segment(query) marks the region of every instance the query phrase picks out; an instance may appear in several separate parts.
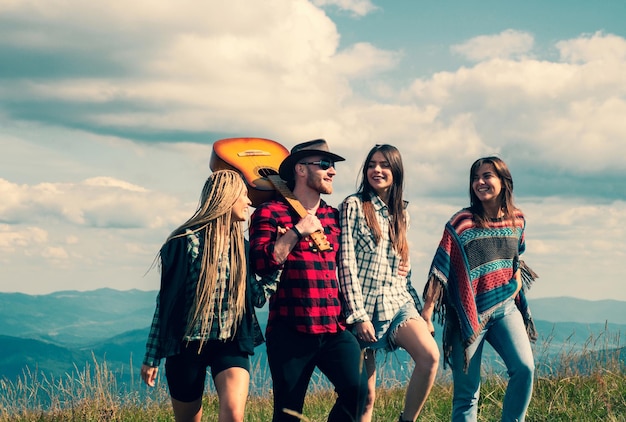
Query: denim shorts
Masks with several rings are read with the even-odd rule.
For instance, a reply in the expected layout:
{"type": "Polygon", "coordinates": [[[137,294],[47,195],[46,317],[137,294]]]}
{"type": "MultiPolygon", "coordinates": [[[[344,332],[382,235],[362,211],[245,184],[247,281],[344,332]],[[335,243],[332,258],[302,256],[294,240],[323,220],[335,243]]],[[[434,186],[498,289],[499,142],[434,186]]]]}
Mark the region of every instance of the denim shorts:
{"type": "MultiPolygon", "coordinates": [[[[392,351],[396,350],[398,347],[395,341],[395,338],[398,328],[411,319],[422,319],[413,301],[409,301],[398,310],[392,320],[382,321],[378,319],[377,312],[374,313],[374,317],[371,321],[375,331],[377,340],[376,342],[366,342],[358,340],[362,349],[366,349],[392,351]]],[[[356,335],[356,327],[352,330],[356,335]]]]}

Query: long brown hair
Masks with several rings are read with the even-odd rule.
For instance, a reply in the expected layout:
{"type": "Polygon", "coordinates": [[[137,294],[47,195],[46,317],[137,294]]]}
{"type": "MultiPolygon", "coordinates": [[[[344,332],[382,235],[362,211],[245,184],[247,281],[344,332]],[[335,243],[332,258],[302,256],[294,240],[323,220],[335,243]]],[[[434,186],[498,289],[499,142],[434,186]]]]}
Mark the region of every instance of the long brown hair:
{"type": "Polygon", "coordinates": [[[470,209],[473,214],[474,220],[479,227],[485,227],[487,223],[490,219],[485,210],[482,203],[475,193],[473,187],[473,181],[480,166],[484,164],[492,164],[498,177],[501,181],[502,189],[499,196],[500,204],[500,209],[502,210],[504,218],[511,220],[514,226],[516,223],[515,212],[517,209],[514,204],[513,195],[513,180],[509,168],[503,160],[495,156],[491,156],[478,159],[472,165],[470,171],[469,180],[470,209]]]}
{"type": "Polygon", "coordinates": [[[360,184],[357,192],[361,198],[366,222],[373,234],[376,243],[379,243],[381,236],[381,229],[376,219],[374,207],[371,202],[371,197],[377,194],[370,184],[367,177],[368,166],[373,156],[376,152],[380,152],[389,163],[393,178],[393,182],[389,192],[388,206],[392,221],[390,225],[390,238],[395,251],[399,254],[404,263],[408,261],[409,251],[407,237],[407,223],[405,211],[405,203],[403,199],[404,173],[401,155],[397,148],[388,144],[377,144],[369,152],[363,164],[361,171],[360,184]]]}
{"type": "Polygon", "coordinates": [[[218,278],[227,282],[229,310],[236,316],[232,334],[234,336],[239,322],[245,313],[246,265],[243,222],[231,220],[231,209],[246,188],[243,179],[237,172],[230,170],[220,170],[211,174],[205,182],[200,198],[198,207],[194,215],[170,234],[167,240],[185,236],[186,229],[204,233],[204,244],[201,257],[201,267],[193,305],[190,309],[187,320],[186,336],[192,334],[195,326],[199,324],[202,333],[209,332],[215,316],[212,305],[217,297],[219,310],[221,309],[223,294],[216,292],[218,278]],[[228,263],[230,277],[226,279],[228,263]]]}

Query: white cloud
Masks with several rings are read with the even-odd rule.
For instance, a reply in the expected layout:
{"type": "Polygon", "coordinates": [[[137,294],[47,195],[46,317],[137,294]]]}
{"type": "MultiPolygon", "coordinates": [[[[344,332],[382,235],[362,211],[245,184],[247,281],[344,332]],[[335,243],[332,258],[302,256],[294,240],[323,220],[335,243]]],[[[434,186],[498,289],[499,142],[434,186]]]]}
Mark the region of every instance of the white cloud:
{"type": "Polygon", "coordinates": [[[626,250],[618,245],[622,245],[626,231],[621,223],[626,216],[626,202],[620,201],[603,204],[582,200],[551,198],[534,201],[529,199],[521,205],[529,217],[527,262],[539,271],[540,279],[531,292],[538,296],[570,296],[575,292],[580,292],[584,298],[594,300],[610,297],[623,299],[623,294],[617,293],[621,272],[619,264],[626,258],[626,250]],[[536,243],[533,238],[539,239],[536,243]]]}
{"type": "Polygon", "coordinates": [[[171,222],[171,215],[180,215],[180,204],[173,197],[150,191],[123,181],[108,177],[91,178],[79,183],[41,183],[33,186],[13,184],[0,178],[0,192],[7,200],[0,209],[5,219],[17,223],[41,223],[61,221],[75,225],[88,227],[135,228],[160,228],[171,222]]]}
{"type": "Polygon", "coordinates": [[[596,61],[606,62],[615,61],[622,62],[626,61],[626,40],[622,37],[611,34],[605,34],[601,32],[597,32],[591,35],[568,40],[560,41],[556,45],[560,52],[561,60],[566,62],[580,64],[596,61]]]}
{"type": "MultiPolygon", "coordinates": [[[[14,101],[32,98],[42,107],[79,107],[72,119],[88,127],[147,133],[169,131],[262,134],[290,144],[316,135],[354,145],[366,145],[383,139],[400,144],[427,162],[437,161],[448,147],[466,152],[455,161],[464,164],[467,156],[504,151],[508,146],[522,143],[529,152],[547,151],[540,156],[562,168],[569,169],[574,161],[586,172],[621,168],[620,156],[596,145],[614,147],[626,129],[614,117],[623,112],[626,73],[624,61],[578,64],[531,60],[533,35],[509,29],[496,35],[477,37],[453,48],[479,62],[474,67],[436,73],[429,79],[416,80],[408,91],[395,95],[387,91],[388,104],[373,103],[361,93],[354,93],[353,81],[366,78],[370,86],[377,88],[376,76],[401,64],[402,52],[382,50],[369,43],[358,43],[338,51],[339,35],[333,22],[320,10],[303,1],[287,2],[276,0],[268,3],[271,15],[264,9],[242,15],[237,5],[220,8],[220,23],[211,13],[194,15],[188,26],[180,24],[183,15],[164,4],[154,10],[146,3],[138,3],[122,15],[117,2],[104,8],[103,22],[118,25],[125,36],[150,32],[157,21],[168,15],[167,24],[158,31],[159,37],[144,38],[141,45],[127,42],[109,49],[82,52],[85,56],[115,63],[120,52],[126,50],[141,67],[110,78],[95,77],[47,78],[2,86],[3,94],[14,101]],[[253,17],[268,17],[268,25],[248,27],[253,17]],[[223,21],[234,23],[229,28],[223,21]]],[[[61,35],[64,25],[79,25],[87,38],[99,36],[99,26],[73,22],[72,17],[90,15],[94,6],[80,6],[49,17],[49,12],[24,8],[19,13],[42,13],[48,25],[55,26],[61,35]]],[[[560,43],[564,56],[572,57],[591,41],[585,37],[560,43]]],[[[621,37],[593,35],[594,50],[615,50],[621,37]]]]}
{"type": "Polygon", "coordinates": [[[68,259],[69,255],[67,251],[62,247],[48,247],[43,250],[42,255],[45,258],[55,261],[64,261],[68,259]]]}
{"type": "Polygon", "coordinates": [[[468,169],[480,155],[500,154],[512,169],[521,203],[529,218],[528,258],[542,275],[537,292],[546,296],[587,291],[585,285],[573,290],[574,284],[597,278],[603,292],[617,276],[610,262],[623,259],[624,202],[623,188],[626,129],[626,62],[623,37],[598,33],[561,41],[552,46],[534,45],[543,38],[517,29],[473,38],[451,50],[472,63],[466,67],[451,66],[414,81],[415,58],[406,54],[407,44],[389,42],[391,34],[352,37],[357,41],[341,47],[339,29],[323,10],[347,12],[358,18],[375,11],[371,1],[286,0],[213,2],[174,1],[147,2],[52,0],[43,6],[35,1],[5,1],[0,19],[1,102],[0,209],[0,261],[1,290],[14,289],[12,280],[46,278],[50,282],[38,289],[158,287],[158,281],[142,277],[167,233],[192,213],[208,170],[212,142],[220,137],[257,136],[278,140],[290,149],[296,142],[325,136],[333,150],[349,159],[337,166],[336,193],[326,199],[334,205],[355,189],[357,172],[368,149],[375,143],[393,143],[402,151],[413,220],[411,239],[416,285],[420,286],[447,217],[467,203],[468,169]],[[561,58],[545,58],[539,52],[557,48],[561,58]],[[394,48],[381,48],[375,40],[383,40],[394,48]]]}
{"type": "Polygon", "coordinates": [[[332,65],[333,70],[342,75],[358,78],[374,75],[380,72],[394,68],[398,64],[401,57],[401,53],[382,50],[368,43],[358,43],[339,53],[334,57],[332,65]]]}
{"type": "MultiPolygon", "coordinates": [[[[529,157],[525,164],[534,167],[556,167],[570,172],[596,174],[602,171],[624,172],[622,157],[626,154],[626,126],[622,117],[626,109],[626,60],[578,64],[531,60],[509,60],[495,59],[479,63],[470,68],[462,68],[454,72],[440,72],[425,80],[421,79],[414,82],[409,92],[418,104],[437,106],[439,110],[436,123],[448,125],[450,121],[457,121],[460,115],[466,115],[481,142],[485,147],[483,151],[507,151],[529,157]]],[[[596,38],[593,43],[601,50],[602,43],[615,44],[614,37],[596,38]]],[[[576,45],[577,41],[572,39],[571,44],[576,45]]]]}
{"type": "Polygon", "coordinates": [[[472,61],[477,62],[496,58],[505,59],[518,58],[527,56],[531,52],[534,42],[534,38],[532,34],[525,32],[508,29],[496,35],[484,35],[475,37],[461,44],[452,46],[451,50],[456,53],[461,55],[472,61]]]}
{"type": "Polygon", "coordinates": [[[351,11],[353,15],[358,16],[364,16],[378,9],[370,0],[311,0],[314,4],[320,7],[324,7],[333,6],[338,8],[341,10],[351,11]]]}
{"type": "Polygon", "coordinates": [[[95,177],[93,178],[87,179],[82,183],[86,186],[90,186],[98,188],[117,188],[121,190],[134,192],[141,193],[148,193],[148,190],[142,187],[120,180],[108,177],[95,177]]]}
{"type": "MultiPolygon", "coordinates": [[[[125,130],[216,130],[224,132],[236,130],[245,119],[252,128],[267,130],[274,127],[270,122],[283,115],[282,125],[291,125],[295,130],[304,119],[319,116],[321,111],[336,108],[336,100],[325,92],[347,95],[350,91],[344,76],[330,71],[334,66],[345,71],[359,63],[361,53],[364,62],[380,67],[381,52],[372,57],[374,49],[357,47],[340,57],[340,64],[332,64],[340,41],[335,25],[321,10],[302,0],[269,0],[256,7],[240,1],[216,4],[191,2],[161,2],[158,8],[148,2],[137,2],[131,7],[121,2],[57,2],[44,10],[29,2],[16,2],[12,13],[4,18],[19,22],[45,21],[46,36],[60,50],[57,54],[68,62],[67,77],[53,75],[32,80],[22,79],[0,88],[2,96],[22,103],[32,101],[38,104],[31,108],[66,107],[73,109],[71,120],[90,126],[94,125],[125,130]],[[65,43],[70,32],[73,39],[71,44],[65,43]],[[98,62],[99,68],[82,65],[98,62]],[[107,43],[102,41],[105,28],[107,43]],[[117,106],[102,108],[109,103],[117,106]]],[[[25,33],[43,31],[39,25],[12,25],[0,31],[4,41],[27,48],[30,42],[22,42],[25,33]]],[[[48,57],[34,46],[26,50],[44,60],[48,57]]],[[[358,72],[367,71],[362,64],[358,72]]]]}
{"type": "Polygon", "coordinates": [[[21,227],[18,231],[15,226],[4,224],[0,224],[0,255],[2,261],[6,262],[10,262],[9,255],[16,252],[21,254],[26,251],[35,249],[39,247],[39,245],[46,242],[48,238],[48,232],[42,228],[30,226],[21,227]]]}

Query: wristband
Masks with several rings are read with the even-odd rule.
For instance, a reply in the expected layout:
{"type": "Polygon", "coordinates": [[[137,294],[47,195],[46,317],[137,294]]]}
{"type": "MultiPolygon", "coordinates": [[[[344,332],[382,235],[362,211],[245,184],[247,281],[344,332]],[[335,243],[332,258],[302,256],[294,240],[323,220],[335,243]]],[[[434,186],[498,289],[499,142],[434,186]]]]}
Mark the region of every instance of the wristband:
{"type": "Polygon", "coordinates": [[[295,225],[294,225],[291,230],[297,235],[299,241],[300,240],[304,237],[303,236],[300,232],[296,227],[295,225]]]}

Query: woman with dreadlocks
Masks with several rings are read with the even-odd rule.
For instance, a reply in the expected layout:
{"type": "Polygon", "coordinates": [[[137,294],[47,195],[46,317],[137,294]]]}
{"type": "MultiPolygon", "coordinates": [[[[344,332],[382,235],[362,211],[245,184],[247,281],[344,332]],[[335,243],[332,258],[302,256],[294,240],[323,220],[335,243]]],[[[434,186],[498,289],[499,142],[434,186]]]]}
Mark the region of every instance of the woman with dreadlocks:
{"type": "Polygon", "coordinates": [[[362,167],[361,181],[357,193],[350,195],[344,200],[340,209],[341,239],[339,270],[341,288],[346,300],[347,323],[353,325],[353,331],[364,351],[365,367],[368,377],[368,393],[365,411],[359,421],[368,422],[372,420],[375,397],[376,375],[376,351],[393,351],[401,347],[409,353],[415,364],[407,386],[404,407],[398,421],[415,421],[424,405],[435,379],[439,358],[438,347],[425,322],[418,312],[420,301],[410,279],[409,251],[407,239],[409,216],[403,196],[404,173],[400,152],[393,145],[383,144],[374,146],[368,154],[362,167]]]}
{"type": "Polygon", "coordinates": [[[166,358],[165,371],[176,421],[201,421],[202,401],[207,367],[211,367],[211,372],[219,401],[219,421],[243,421],[249,385],[249,356],[254,353],[254,347],[264,341],[254,311],[255,301],[253,291],[259,291],[247,269],[246,248],[242,226],[250,203],[244,181],[238,173],[228,170],[219,170],[210,175],[203,188],[198,208],[192,217],[171,233],[160,250],[161,284],[141,372],[142,378],[147,385],[154,386],[161,358],[166,358]]]}
{"type": "Polygon", "coordinates": [[[509,380],[502,406],[501,421],[523,421],[530,401],[533,387],[534,364],[531,342],[537,337],[524,294],[536,276],[519,258],[525,250],[525,216],[513,203],[513,180],[506,164],[500,158],[491,156],[477,159],[471,167],[469,175],[470,206],[455,213],[447,223],[430,269],[428,281],[424,290],[424,307],[422,315],[431,327],[433,311],[439,315],[439,322],[444,323],[443,344],[445,363],[451,366],[453,378],[453,398],[452,421],[476,421],[481,380],[481,360],[484,343],[488,341],[506,364],[509,380]]]}

